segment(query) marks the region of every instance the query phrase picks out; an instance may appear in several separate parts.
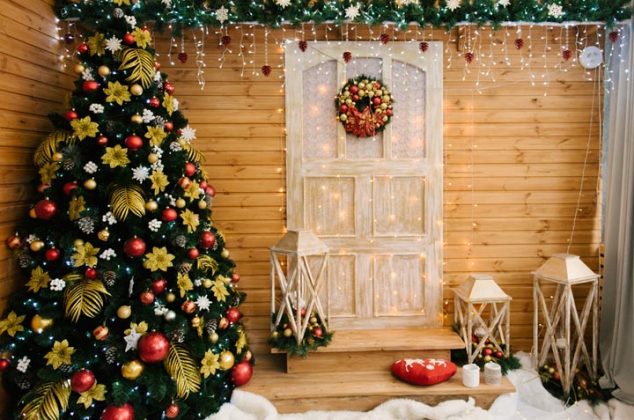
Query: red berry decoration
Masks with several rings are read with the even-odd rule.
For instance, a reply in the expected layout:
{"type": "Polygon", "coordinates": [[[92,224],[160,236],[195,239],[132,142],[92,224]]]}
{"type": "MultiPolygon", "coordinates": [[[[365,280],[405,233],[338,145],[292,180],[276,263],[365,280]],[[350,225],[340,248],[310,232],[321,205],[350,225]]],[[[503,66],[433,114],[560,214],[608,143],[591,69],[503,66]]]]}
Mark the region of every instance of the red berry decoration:
{"type": "Polygon", "coordinates": [[[58,249],[54,248],[50,248],[45,252],[45,256],[46,260],[50,262],[55,261],[60,258],[61,253],[58,249]]]}
{"type": "Polygon", "coordinates": [[[131,33],[127,33],[123,36],[123,40],[124,44],[128,45],[132,45],[136,42],[134,37],[131,33]]]}
{"type": "Polygon", "coordinates": [[[428,51],[429,47],[429,43],[424,41],[419,43],[419,47],[420,51],[424,53],[428,51]]]}
{"type": "Polygon", "coordinates": [[[188,251],[188,257],[191,259],[197,259],[200,254],[198,249],[196,248],[190,248],[188,251]]]}
{"type": "Polygon", "coordinates": [[[180,62],[183,63],[183,64],[187,62],[188,58],[188,54],[185,52],[180,52],[177,57],[180,62]]]}
{"type": "Polygon", "coordinates": [[[572,57],[572,53],[571,50],[567,49],[562,51],[562,57],[565,61],[569,61],[572,57]]]}
{"type": "Polygon", "coordinates": [[[143,304],[148,305],[152,304],[153,303],[155,299],[155,295],[150,291],[144,291],[146,292],[142,292],[140,296],[140,300],[143,304]]]}
{"type": "Polygon", "coordinates": [[[174,93],[175,89],[173,85],[169,82],[165,82],[163,85],[163,87],[164,91],[171,95],[174,93]]]}
{"type": "Polygon", "coordinates": [[[519,50],[523,48],[524,44],[524,40],[521,38],[517,38],[516,40],[515,38],[514,44],[517,50],[519,50]]]}
{"type": "Polygon", "coordinates": [[[199,185],[200,188],[205,189],[208,187],[208,183],[204,180],[200,182],[199,185]]]}
{"type": "Polygon", "coordinates": [[[308,46],[308,45],[307,41],[303,40],[302,40],[298,42],[298,46],[301,51],[304,52],[307,50],[308,46]]]}
{"type": "Polygon", "coordinates": [[[238,308],[232,307],[228,309],[226,313],[226,317],[229,322],[229,323],[233,324],[237,323],[240,319],[242,315],[238,308]]]}
{"type": "Polygon", "coordinates": [[[140,136],[134,135],[129,135],[125,140],[125,144],[128,149],[135,151],[139,149],[143,146],[143,140],[140,136]]]}
{"type": "Polygon", "coordinates": [[[125,254],[129,257],[135,258],[140,257],[145,253],[146,249],[146,245],[143,239],[137,237],[133,237],[125,242],[124,246],[124,250],[125,254]]]}
{"type": "Polygon", "coordinates": [[[77,52],[80,54],[84,54],[88,52],[89,52],[89,46],[85,43],[81,43],[77,48],[77,52]]]}
{"type": "Polygon", "coordinates": [[[473,52],[467,52],[464,54],[464,58],[467,64],[469,64],[473,62],[474,58],[475,57],[473,52]]]}
{"type": "Polygon", "coordinates": [[[167,208],[163,210],[162,215],[162,220],[165,222],[171,222],[176,220],[178,215],[176,210],[172,208],[167,208]]]}
{"type": "Polygon", "coordinates": [[[74,182],[69,182],[65,183],[63,187],[63,191],[65,195],[70,195],[74,189],[78,187],[78,185],[76,181],[72,181],[74,182]]]}
{"type": "Polygon", "coordinates": [[[101,420],[134,420],[135,416],[133,407],[130,403],[126,403],[121,406],[110,405],[105,408],[101,415],[101,420]]]}
{"type": "Polygon", "coordinates": [[[172,403],[166,408],[165,413],[166,418],[174,418],[178,417],[180,413],[180,409],[178,405],[176,403],[172,403]]]}
{"type": "Polygon", "coordinates": [[[159,278],[161,279],[154,280],[152,283],[151,287],[154,294],[158,295],[164,292],[167,287],[167,281],[163,278],[159,278]]]}
{"type": "Polygon", "coordinates": [[[95,279],[97,276],[97,272],[95,268],[89,267],[85,270],[85,277],[88,279],[95,279]]]}
{"type": "Polygon", "coordinates": [[[7,371],[10,366],[10,361],[7,359],[4,358],[0,359],[0,372],[4,372],[7,371]]]}
{"type": "Polygon", "coordinates": [[[186,162],[188,163],[185,163],[185,172],[184,170],[185,175],[189,177],[193,176],[196,172],[197,170],[196,165],[190,162],[186,162]]]}
{"type": "Polygon", "coordinates": [[[95,383],[95,376],[93,372],[89,370],[85,369],[81,369],[73,374],[71,378],[71,388],[74,392],[78,393],[82,393],[88,391],[95,383]]]}
{"type": "Polygon", "coordinates": [[[82,88],[84,92],[89,93],[96,91],[100,86],[100,85],[97,81],[93,80],[87,80],[82,83],[82,88]]]}
{"type": "Polygon", "coordinates": [[[272,69],[270,65],[263,65],[261,69],[263,75],[267,77],[271,74],[272,69]]]}
{"type": "Polygon", "coordinates": [[[163,361],[167,356],[169,351],[170,345],[169,341],[163,333],[155,331],[144,334],[139,340],[138,345],[139,356],[142,361],[146,363],[157,363],[163,361]]]}
{"type": "Polygon", "coordinates": [[[156,97],[152,97],[149,101],[149,105],[154,108],[159,108],[160,106],[160,102],[158,98],[156,97]]]}
{"type": "Polygon", "coordinates": [[[619,32],[617,31],[611,31],[608,36],[611,42],[614,43],[619,39],[619,32]]]}
{"type": "Polygon", "coordinates": [[[47,199],[43,199],[38,202],[35,206],[35,213],[37,218],[44,220],[50,220],[56,215],[57,211],[57,206],[55,202],[51,200],[47,199]]]}
{"type": "Polygon", "coordinates": [[[69,110],[71,111],[67,111],[65,115],[65,119],[68,121],[70,121],[74,120],[78,118],[78,115],[76,111],[74,110],[69,110]]]}
{"type": "Polygon", "coordinates": [[[352,58],[352,53],[348,51],[347,51],[343,53],[343,58],[345,62],[346,63],[350,62],[352,58]]]}
{"type": "Polygon", "coordinates": [[[231,276],[231,281],[234,283],[238,283],[240,280],[240,275],[237,273],[233,273],[231,276]]]}
{"type": "Polygon", "coordinates": [[[225,35],[221,37],[221,44],[226,47],[231,43],[231,37],[227,35],[225,35]]]}
{"type": "Polygon", "coordinates": [[[233,367],[231,373],[232,380],[234,384],[238,387],[247,384],[250,380],[253,374],[253,368],[250,362],[246,361],[242,361],[233,367]]]}
{"type": "Polygon", "coordinates": [[[106,146],[108,143],[108,138],[105,136],[102,135],[98,137],[97,141],[100,146],[106,146]]]}
{"type": "Polygon", "coordinates": [[[205,231],[201,233],[199,243],[201,247],[207,249],[211,248],[215,245],[216,241],[216,237],[214,233],[209,231],[205,231]]]}
{"type": "Polygon", "coordinates": [[[386,44],[391,40],[391,37],[386,33],[382,33],[379,38],[381,43],[385,45],[386,44]]]}
{"type": "Polygon", "coordinates": [[[99,341],[103,341],[106,340],[109,335],[109,330],[107,326],[103,325],[102,325],[95,328],[92,333],[94,338],[99,341]]]}

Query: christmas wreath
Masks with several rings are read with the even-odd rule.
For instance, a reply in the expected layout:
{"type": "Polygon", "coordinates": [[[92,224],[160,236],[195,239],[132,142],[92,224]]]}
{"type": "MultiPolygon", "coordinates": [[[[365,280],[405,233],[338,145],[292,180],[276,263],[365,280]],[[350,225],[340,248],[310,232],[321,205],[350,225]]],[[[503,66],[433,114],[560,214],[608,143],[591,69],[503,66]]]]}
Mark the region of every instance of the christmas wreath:
{"type": "Polygon", "coordinates": [[[359,137],[372,137],[377,133],[383,131],[393,116],[393,101],[389,89],[379,80],[362,75],[355,78],[349,79],[342,88],[335,100],[335,104],[337,112],[337,119],[343,124],[345,131],[359,137]]]}

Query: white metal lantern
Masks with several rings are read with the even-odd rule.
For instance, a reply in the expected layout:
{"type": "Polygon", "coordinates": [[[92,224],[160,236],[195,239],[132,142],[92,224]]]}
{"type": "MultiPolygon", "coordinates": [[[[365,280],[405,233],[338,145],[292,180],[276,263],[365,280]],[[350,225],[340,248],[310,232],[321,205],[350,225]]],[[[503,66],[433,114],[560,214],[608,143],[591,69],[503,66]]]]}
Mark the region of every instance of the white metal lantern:
{"type": "Polygon", "coordinates": [[[491,276],[480,274],[473,274],[459,287],[454,289],[455,298],[454,303],[454,321],[460,325],[460,334],[465,344],[469,363],[473,363],[477,356],[481,354],[488,339],[496,351],[502,352],[506,358],[510,356],[510,307],[511,297],[500,288],[491,276]],[[472,337],[474,333],[481,339],[475,349],[472,345],[472,337]],[[488,317],[484,314],[488,313],[488,317]]]}
{"type": "Polygon", "coordinates": [[[289,325],[292,330],[298,344],[302,342],[312,313],[316,311],[326,329],[328,329],[328,317],[319,299],[319,292],[325,282],[327,288],[326,270],[328,259],[328,247],[310,231],[302,230],[288,231],[276,245],[271,248],[271,263],[272,313],[277,315],[271,325],[272,332],[278,327],[285,312],[288,317],[289,325]],[[276,282],[281,290],[281,300],[280,307],[276,310],[276,282]],[[286,263],[286,270],[282,267],[286,263]]]}
{"type": "Polygon", "coordinates": [[[568,254],[556,254],[549,259],[533,273],[533,291],[534,309],[533,332],[533,355],[536,366],[540,367],[549,359],[553,359],[561,378],[561,383],[565,396],[569,395],[576,369],[585,364],[592,379],[596,379],[597,373],[598,305],[598,275],[582,262],[579,256],[568,254]],[[590,285],[580,314],[577,310],[573,289],[581,284],[590,285]],[[592,336],[591,347],[588,351],[585,340],[585,333],[591,313],[592,312],[591,332],[592,336]],[[556,287],[551,304],[547,303],[543,289],[548,285],[556,287]],[[544,333],[540,335],[539,322],[544,324],[544,333]]]}

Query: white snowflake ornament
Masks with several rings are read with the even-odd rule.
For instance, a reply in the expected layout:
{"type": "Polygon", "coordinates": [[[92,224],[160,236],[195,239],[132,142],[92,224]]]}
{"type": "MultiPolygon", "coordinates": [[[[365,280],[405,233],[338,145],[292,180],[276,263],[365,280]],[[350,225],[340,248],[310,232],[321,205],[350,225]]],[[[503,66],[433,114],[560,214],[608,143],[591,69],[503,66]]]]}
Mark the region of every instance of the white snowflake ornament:
{"type": "Polygon", "coordinates": [[[187,126],[181,130],[180,139],[190,142],[196,139],[196,129],[191,128],[189,125],[187,126]]]}
{"type": "Polygon", "coordinates": [[[132,172],[132,178],[137,181],[137,182],[142,183],[147,179],[149,178],[149,168],[145,166],[141,165],[139,165],[139,166],[133,169],[132,172]]]}
{"type": "Polygon", "coordinates": [[[291,2],[291,0],[275,0],[275,3],[279,6],[283,8],[290,6],[291,2]]]}
{"type": "Polygon", "coordinates": [[[209,310],[210,306],[211,303],[209,299],[206,295],[201,295],[203,296],[199,296],[195,303],[196,303],[197,306],[199,310],[209,310]]]}
{"type": "Polygon", "coordinates": [[[228,20],[228,9],[226,9],[224,5],[215,11],[216,18],[220,24],[222,24],[226,21],[228,20]]]}
{"type": "Polygon", "coordinates": [[[460,8],[461,4],[461,0],[448,0],[446,5],[447,9],[453,12],[459,8],[460,8]]]}
{"type": "Polygon", "coordinates": [[[360,7],[358,3],[357,4],[349,6],[349,7],[345,9],[345,15],[348,20],[352,21],[358,17],[360,12],[360,7]]]}
{"type": "Polygon", "coordinates": [[[90,111],[95,114],[99,114],[103,113],[105,109],[103,105],[96,103],[94,103],[89,106],[89,111],[90,111]]]}
{"type": "Polygon", "coordinates": [[[497,5],[500,7],[508,7],[510,4],[510,0],[498,0],[497,5]]]}
{"type": "Polygon", "coordinates": [[[550,4],[547,6],[548,10],[548,16],[558,19],[562,17],[564,14],[563,8],[561,5],[555,4],[550,4]]]}
{"type": "Polygon", "coordinates": [[[112,36],[112,37],[106,40],[106,44],[105,49],[109,51],[114,54],[122,49],[122,41],[115,36],[112,36]]]}

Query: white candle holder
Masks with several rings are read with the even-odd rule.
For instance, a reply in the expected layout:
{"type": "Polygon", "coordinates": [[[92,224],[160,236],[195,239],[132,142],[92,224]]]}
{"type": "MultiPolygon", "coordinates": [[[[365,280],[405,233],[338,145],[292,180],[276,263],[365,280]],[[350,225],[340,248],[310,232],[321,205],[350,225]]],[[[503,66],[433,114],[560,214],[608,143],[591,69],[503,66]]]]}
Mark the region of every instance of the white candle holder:
{"type": "Polygon", "coordinates": [[[501,367],[498,363],[490,362],[484,365],[484,375],[485,383],[489,385],[497,385],[501,384],[502,374],[501,367]]]}
{"type": "Polygon", "coordinates": [[[462,378],[464,387],[474,388],[479,386],[480,382],[480,367],[475,364],[467,364],[462,367],[462,378]]]}

